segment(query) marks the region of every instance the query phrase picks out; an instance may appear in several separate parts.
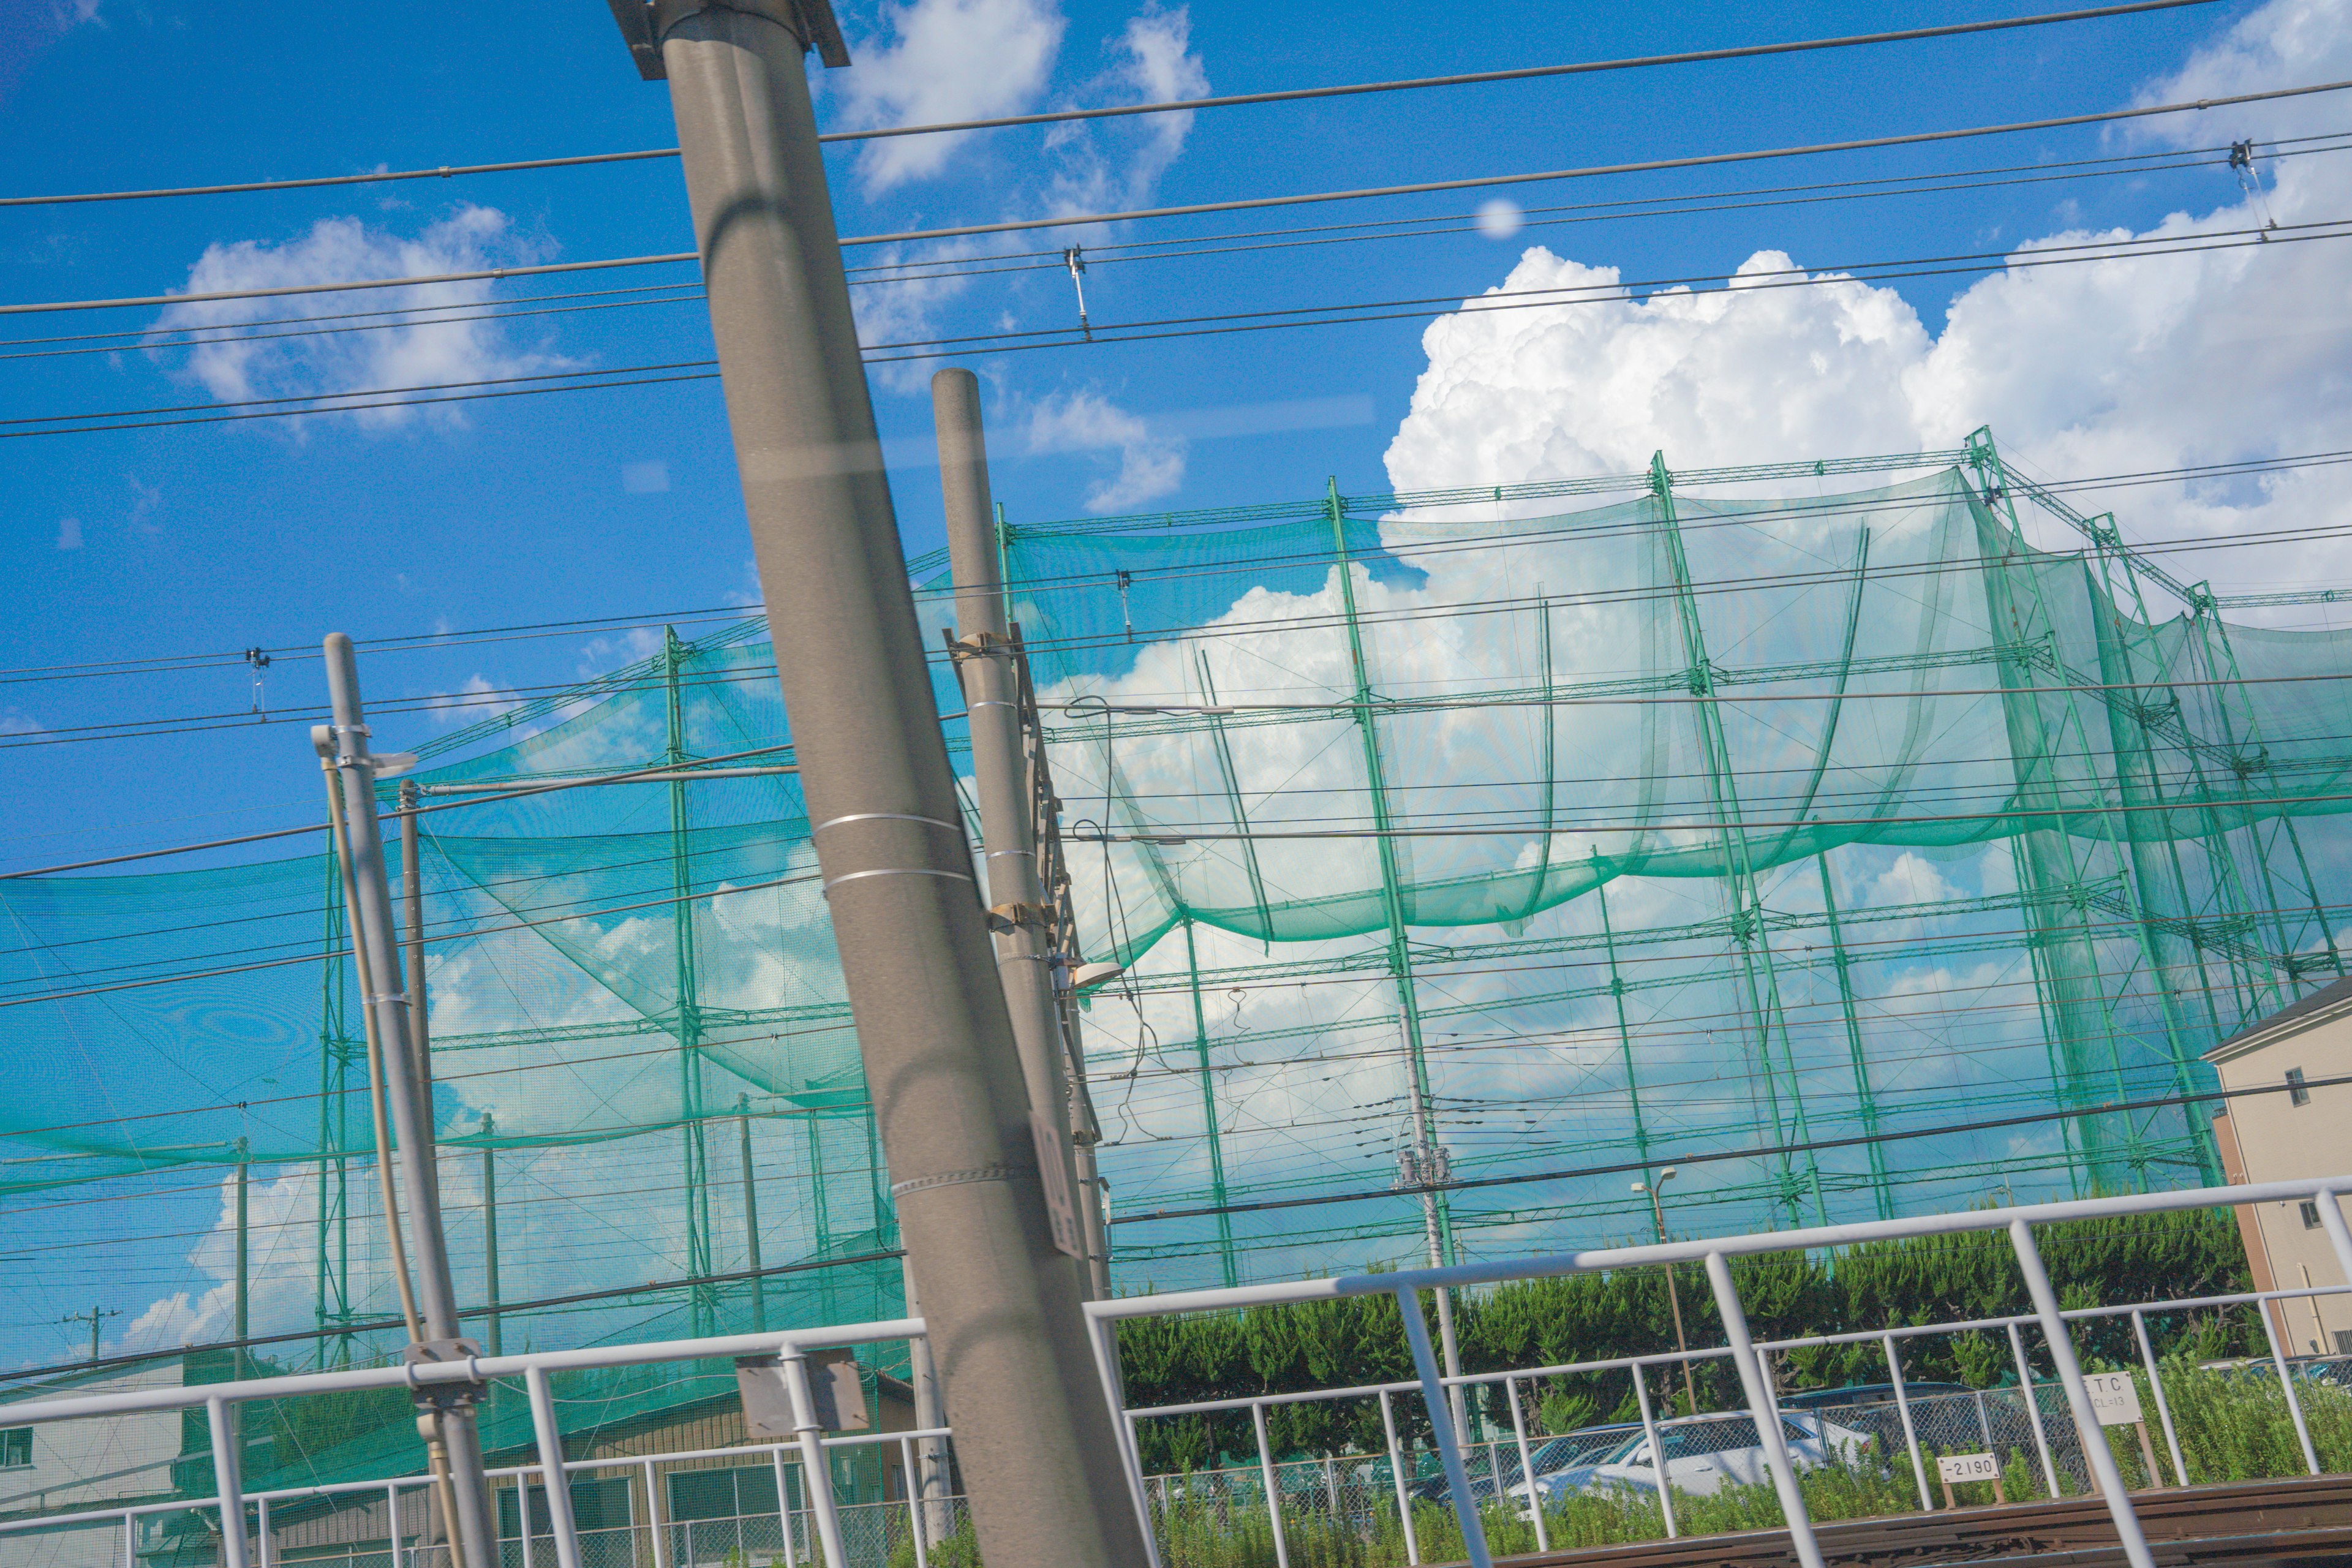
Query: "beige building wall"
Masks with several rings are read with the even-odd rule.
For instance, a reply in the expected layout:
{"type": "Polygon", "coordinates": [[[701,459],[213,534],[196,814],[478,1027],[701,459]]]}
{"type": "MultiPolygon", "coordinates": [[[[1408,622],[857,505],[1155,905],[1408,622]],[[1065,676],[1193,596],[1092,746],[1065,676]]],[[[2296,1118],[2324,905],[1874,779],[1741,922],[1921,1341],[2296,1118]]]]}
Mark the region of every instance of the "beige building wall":
{"type": "MultiPolygon", "coordinates": [[[[2282,1092],[2235,1095],[2214,1124],[2229,1179],[2256,1183],[2352,1175],[2352,1082],[2329,1084],[2328,1079],[2352,1079],[2352,981],[2343,979],[2206,1053],[2226,1089],[2276,1089],[2282,1092]],[[2287,1090],[2294,1080],[2311,1085],[2305,1089],[2287,1090]]],[[[2288,1289],[2346,1284],[2345,1271],[2314,1205],[2289,1201],[2242,1206],[2239,1216],[2258,1288],[2288,1289]]],[[[2335,1296],[2277,1303],[2274,1318],[2294,1354],[2352,1354],[2352,1297],[2335,1296]]]]}

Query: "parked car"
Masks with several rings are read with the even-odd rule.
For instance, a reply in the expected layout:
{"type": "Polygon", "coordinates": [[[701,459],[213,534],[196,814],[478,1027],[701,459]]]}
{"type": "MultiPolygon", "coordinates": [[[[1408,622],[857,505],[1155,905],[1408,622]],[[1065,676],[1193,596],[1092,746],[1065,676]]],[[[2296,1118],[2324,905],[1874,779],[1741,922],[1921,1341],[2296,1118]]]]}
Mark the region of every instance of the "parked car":
{"type": "MultiPolygon", "coordinates": [[[[1755,1420],[1747,1414],[1720,1414],[1677,1419],[1659,1425],[1659,1441],[1665,1452],[1665,1478],[1678,1491],[1709,1496],[1727,1483],[1758,1485],[1770,1479],[1755,1420]]],[[[1660,1483],[1647,1433],[1637,1432],[1598,1458],[1535,1477],[1534,1488],[1547,1504],[1575,1492],[1622,1489],[1654,1492],[1660,1483]]],[[[1793,1464],[1800,1469],[1815,1468],[1837,1458],[1858,1459],[1869,1447],[1865,1435],[1808,1412],[1783,1413],[1782,1432],[1793,1464]]]]}
{"type": "MultiPolygon", "coordinates": [[[[1639,1423],[1619,1423],[1583,1428],[1562,1436],[1530,1440],[1528,1456],[1533,1472],[1539,1477],[1588,1462],[1622,1445],[1627,1434],[1641,1432],[1639,1423]]],[[[1507,1438],[1496,1448],[1496,1477],[1481,1474],[1487,1446],[1480,1443],[1464,1457],[1472,1469],[1471,1494],[1481,1500],[1496,1495],[1499,1488],[1525,1494],[1517,1443],[1507,1438]]],[[[1412,1497],[1443,1505],[1450,1502],[1451,1489],[1442,1472],[1409,1488],[1412,1497]]]]}
{"type": "MultiPolygon", "coordinates": [[[[1893,1383],[1884,1383],[1800,1391],[1779,1394],[1776,1401],[1783,1412],[1810,1411],[1876,1440],[1883,1454],[1896,1454],[1906,1447],[1906,1437],[1893,1383]]],[[[1922,1404],[1972,1392],[1963,1384],[1907,1380],[1904,1385],[1905,1401],[1912,1409],[1915,1425],[1923,1417],[1922,1404]]]]}

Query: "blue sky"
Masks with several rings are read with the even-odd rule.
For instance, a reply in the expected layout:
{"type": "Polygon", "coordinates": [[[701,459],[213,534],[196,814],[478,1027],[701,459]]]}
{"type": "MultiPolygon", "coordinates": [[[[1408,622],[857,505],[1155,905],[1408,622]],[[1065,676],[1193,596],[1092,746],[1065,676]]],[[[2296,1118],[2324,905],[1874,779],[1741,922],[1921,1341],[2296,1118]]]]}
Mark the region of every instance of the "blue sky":
{"type": "MultiPolygon", "coordinates": [[[[299,724],[259,722],[240,648],[313,648],[327,630],[423,642],[365,654],[370,695],[415,709],[378,721],[379,744],[404,748],[528,692],[625,663],[668,618],[690,637],[757,598],[717,385],[687,382],[408,410],[14,438],[1,424],[0,866],[37,865],[316,820],[318,778],[299,724]],[[56,679],[57,666],[179,658],[195,667],[56,679]],[[150,740],[84,740],[83,726],[194,720],[150,740]],[[591,619],[611,624],[485,639],[472,632],[591,619]]],[[[1663,446],[1678,467],[1941,447],[1988,422],[2037,473],[2078,477],[2339,448],[2352,291],[2333,244],[2281,244],[2001,276],[1995,261],[1885,284],[1622,296],[1594,304],[971,357],[987,384],[998,496],[1016,521],[1307,495],[1626,471],[1663,446]]],[[[1199,114],[829,153],[845,234],[1503,173],[1959,127],[2352,77],[2352,9],[2342,0],[2278,0],[1868,50],[1199,114]]],[[[32,17],[0,47],[0,141],[18,149],[0,194],[28,195],[293,177],[667,146],[667,93],[638,80],[602,6],[520,1],[474,11],[21,0],[32,17]]],[[[1626,220],[1478,232],[1461,195],[1083,231],[1087,247],[1404,217],[1462,217],[1429,236],[1090,267],[1087,298],[1096,322],[1685,277],[2005,251],[2069,235],[2217,237],[2352,212],[2352,180],[2320,153],[2263,164],[2254,198],[2222,167],[1626,220]]],[[[1629,8],[1486,4],[1433,26],[1427,8],[1178,6],[1052,0],[845,5],[856,69],[819,75],[821,121],[843,127],[1538,64],[2026,13],[2029,5],[1629,8]]],[[[650,163],[457,180],[128,204],[0,208],[0,303],[131,297],[202,287],[666,253],[691,246],[677,167],[650,163]]],[[[5,319],[4,420],[438,381],[707,359],[709,330],[692,301],[518,318],[465,337],[414,327],[237,359],[116,341],[24,343],[185,321],[152,309],[5,319]]],[[[1522,208],[2121,156],[2342,129],[2352,108],[2317,98],[2294,106],[1749,167],[1507,189],[1522,208]]],[[[2318,469],[2231,484],[2090,491],[2137,536],[2198,538],[2346,521],[2318,469]]],[[[863,289],[873,339],[1068,326],[1076,314],[1068,278],[1048,265],[934,290],[863,289]]],[[[908,552],[940,542],[924,363],[873,378],[908,552]]],[[[2243,587],[2352,583],[2352,556],[2326,542],[2183,555],[2181,574],[2243,587]]],[[[495,300],[679,280],[676,268],[495,284],[495,300]]],[[[281,655],[264,683],[270,715],[319,700],[316,661],[281,655]]],[[[25,1355],[54,1350],[50,1325],[24,1325],[25,1355]]],[[[1001,263],[1063,238],[978,247],[1001,263]]],[[[313,300],[279,315],[366,308],[313,300]]]]}
{"type": "MultiPolygon", "coordinates": [[[[0,664],[15,668],[308,644],[338,626],[363,638],[604,616],[647,617],[741,602],[755,592],[716,385],[692,383],[463,405],[457,419],[254,421],[5,442],[0,535],[14,609],[0,624],[0,664]]],[[[1032,129],[965,139],[911,172],[832,152],[841,226],[848,234],[1035,215],[1090,195],[1168,203],[1525,170],[1972,124],[2113,107],[2168,72],[2248,8],[2217,5],[2116,21],[1751,62],[1201,114],[1175,151],[1140,121],[1054,137],[1032,129]]],[[[600,7],[522,2],[449,19],[418,9],[31,0],[33,25],[0,63],[0,135],[19,150],[6,188],[23,195],[305,175],[668,145],[667,92],[637,80],[600,7]]],[[[2022,13],[2031,6],[1475,7],[1432,29],[1425,11],[1321,5],[1179,9],[1045,0],[933,0],[912,7],[844,7],[860,68],[825,75],[820,114],[832,125],[1136,98],[1135,26],[1157,29],[1162,67],[1221,92],[1503,67],[2022,13]],[[982,74],[934,66],[976,56],[1012,63],[982,74]]],[[[977,358],[992,391],[998,491],[1013,518],[1077,515],[1094,505],[1190,507],[1389,483],[1381,464],[1428,357],[1413,320],[977,358]],[[1326,426],[1230,435],[1271,422],[1326,426]]],[[[2077,223],[2147,225],[2237,199],[2224,170],[1533,231],[1502,243],[1475,233],[1089,269],[1088,301],[1097,321],[1339,300],[1467,294],[1498,284],[1529,241],[1633,279],[1725,273],[1768,247],[1809,265],[1990,249],[2077,223]]],[[[131,297],[184,288],[209,247],[289,256],[323,222],[354,223],[375,257],[467,222],[486,259],[584,259],[689,247],[677,170],[663,163],[338,190],[0,211],[0,300],[131,297]]],[[[42,744],[8,752],[13,811],[0,857],[19,866],[288,819],[316,794],[299,730],[258,727],[136,743],[42,744]]],[[[2028,163],[2120,150],[2116,135],[2088,131],[1726,171],[1508,190],[1524,205],[2028,163]]],[[[453,363],[623,365],[707,358],[700,307],[688,303],[523,320],[453,363]]],[[[22,736],[129,717],[241,713],[252,699],[243,669],[0,688],[0,723],[22,736]]],[[[206,403],[184,350],[3,362],[10,416],[206,403]]],[[[377,657],[369,683],[382,696],[530,687],[620,661],[622,639],[581,636],[377,657]]],[[[1069,279],[1048,269],[974,280],[923,319],[944,332],[1071,321],[1069,279]]],[[[1087,232],[1090,243],[1473,210],[1457,196],[1087,232]]],[[[919,365],[877,378],[882,426],[919,453],[930,437],[919,365]]],[[[934,476],[910,466],[894,486],[910,552],[939,542],[934,476]]],[[[154,310],[15,318],[6,337],[146,329],[154,310]]],[[[258,392],[364,384],[352,368],[295,363],[258,392]]],[[[1933,332],[1964,275],[1895,285],[1933,332]]],[[[270,673],[271,705],[313,699],[316,665],[287,661],[270,673]]],[[[657,280],[635,273],[499,286],[498,296],[657,280]]]]}

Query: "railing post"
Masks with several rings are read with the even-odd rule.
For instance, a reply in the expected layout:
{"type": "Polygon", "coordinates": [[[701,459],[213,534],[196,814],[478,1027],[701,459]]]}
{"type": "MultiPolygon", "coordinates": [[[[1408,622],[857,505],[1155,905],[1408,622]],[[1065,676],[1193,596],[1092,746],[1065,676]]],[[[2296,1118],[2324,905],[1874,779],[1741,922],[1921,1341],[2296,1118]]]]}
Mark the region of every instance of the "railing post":
{"type": "Polygon", "coordinates": [[[136,1568],[136,1516],[126,1510],[121,1517],[122,1530],[122,1547],[121,1568],[136,1568]]]}
{"type": "Polygon", "coordinates": [[[1328,1449],[1323,1460],[1328,1508],[1334,1528],[1338,1528],[1341,1516],[1341,1506],[1335,1463],[1328,1449]]]}
{"type": "Polygon", "coordinates": [[[275,1568],[275,1554],[271,1541],[271,1531],[268,1499],[266,1495],[256,1499],[256,1542],[261,1568],[275,1568]]]}
{"type": "Polygon", "coordinates": [[[2158,1363],[2152,1352],[2152,1347],[2142,1312],[2136,1308],[2131,1315],[2137,1337],[2150,1381],[2151,1389],[2179,1483],[2182,1488],[2189,1485],[2184,1458],[2161,1380],[2158,1363]]]}
{"type": "MultiPolygon", "coordinates": [[[[1549,1551],[1549,1538],[1540,1500],[1536,1493],[1531,1455],[1515,1379],[1506,1376],[1504,1384],[1520,1464],[1520,1479],[1528,1489],[1530,1510],[1538,1552],[1549,1551]]],[[[1496,1496],[1507,1504],[1507,1492],[1497,1479],[1496,1496]]]]}
{"type": "Polygon", "coordinates": [[[2314,1194],[2314,1199],[2347,1286],[2352,1286],[2352,1227],[2348,1227],[2336,1192],[2324,1188],[2314,1194]]]}
{"type": "Polygon", "coordinates": [[[929,1568],[928,1546],[919,1495],[921,1489],[918,1481],[913,1441],[903,1437],[898,1440],[902,1455],[903,1474],[908,1483],[905,1489],[909,1516],[911,1535],[917,1568],[929,1568]]]}
{"type": "Polygon", "coordinates": [[[2072,1345],[2069,1331],[2027,1223],[2021,1218],[2011,1220],[2009,1229],[2012,1246],[2071,1410],[2082,1449],[2101,1489],[2132,1568],[2154,1568],[2154,1562],[2121,1475],[2098,1421],[2072,1345]]]}
{"type": "Polygon", "coordinates": [[[2322,1474],[2300,1401],[2294,1388],[2291,1368],[2285,1357],[2270,1307],[2274,1296],[2264,1299],[2261,1313],[2274,1367],[2281,1381],[2283,1394],[2306,1463],[2308,1473],[2315,1476],[2322,1474]]]}
{"type": "Polygon", "coordinates": [[[2054,1500],[2063,1496],[2053,1454],[2039,1410],[2038,1397],[2018,1326],[2011,1321],[2007,1330],[2020,1382],[2020,1389],[2035,1441],[2049,1495],[2054,1500]]]}
{"type": "Polygon", "coordinates": [[[1279,1503],[1279,1483],[1272,1458],[1263,1403],[1253,1401],[1251,1410],[1262,1480],[1265,1492],[1265,1504],[1271,1525],[1276,1568],[1289,1568],[1289,1560],[1279,1503]]]}
{"type": "Polygon", "coordinates": [[[399,1516],[399,1493],[396,1482],[387,1482],[386,1489],[388,1524],[389,1568],[402,1568],[401,1527],[399,1516]]]}
{"type": "MultiPolygon", "coordinates": [[[[1420,1380],[1422,1391],[1455,1512],[1464,1538],[1466,1556],[1473,1568],[1491,1568],[1491,1561],[1475,1500],[1471,1497],[1461,1450],[1449,1414],[1451,1409],[1421,1313],[1418,1290],[1408,1286],[1394,1292],[1420,1380]]],[[[1818,1563],[1806,1564],[1806,1568],[1819,1568],[1818,1563]]]]}
{"type": "Polygon", "coordinates": [[[1383,1387],[1378,1395],[1391,1471],[1392,1482],[1400,1514],[1409,1568],[1418,1568],[1420,1562],[1416,1533],[1411,1511],[1409,1489],[1402,1467],[1402,1456],[1389,1391],[1383,1387]]]}
{"type": "MultiPolygon", "coordinates": [[[[1802,1568],[1822,1568],[1823,1563],[1776,1413],[1759,1356],[1756,1352],[1727,1258],[1720,1252],[1708,1252],[1704,1262],[1730,1346],[1732,1362],[1742,1384],[1792,1539],[1792,1544],[1802,1568]]],[[[1654,1448],[1654,1457],[1663,1479],[1667,1473],[1665,1454],[1654,1448]]]]}
{"type": "Polygon", "coordinates": [[[1993,1454],[1997,1464],[1999,1447],[1990,1430],[1984,1389],[1974,1390],[1974,1399],[1979,1417],[1980,1432],[1988,1452],[1993,1454]]]}
{"type": "Polygon", "coordinates": [[[1139,1456],[1139,1447],[1132,1415],[1127,1410],[1123,1389],[1116,1369],[1116,1321],[1089,1313],[1087,1320],[1091,1348],[1119,1448],[1150,1568],[1162,1568],[1151,1510],[1144,1482],[1139,1456]]]}
{"type": "MultiPolygon", "coordinates": [[[[548,1375],[541,1367],[528,1367],[525,1376],[534,1436],[555,1546],[558,1568],[583,1568],[581,1549],[563,1459],[561,1436],[548,1375]]],[[[528,1502],[527,1478],[518,1477],[519,1504],[528,1542],[528,1502]]]]}
{"type": "Polygon", "coordinates": [[[780,1355],[802,1453],[803,1485],[817,1528],[826,1568],[849,1568],[831,1484],[829,1463],[822,1444],[822,1428],[816,1419],[807,1373],[805,1352],[798,1344],[788,1344],[780,1355]]]}
{"type": "Polygon", "coordinates": [[[770,1449],[779,1508],[779,1519],[785,1568],[797,1568],[797,1554],[793,1538],[793,1512],[790,1502],[783,1447],[780,1444],[770,1449]]]}
{"type": "Polygon", "coordinates": [[[215,1395],[205,1401],[220,1517],[223,1568],[248,1568],[237,1445],[226,1398],[215,1395]]]}
{"type": "Polygon", "coordinates": [[[1897,1347],[1893,1333],[1883,1334],[1883,1343],[1906,1446],[1914,1470],[1923,1511],[1932,1511],[1934,1506],[1912,1415],[1909,1410],[1897,1347]]]}
{"type": "Polygon", "coordinates": [[[1631,1368],[1638,1406],[1657,1479],[1658,1498],[1666,1537],[1670,1540],[1679,1537],[1671,1502],[1669,1479],[1665,1467],[1662,1441],[1654,1418],[1643,1364],[1638,1362],[1631,1368]]]}
{"type": "Polygon", "coordinates": [[[669,1542],[667,1538],[666,1512],[658,1497],[653,1459],[649,1457],[642,1461],[642,1471],[646,1500],[653,1568],[670,1568],[669,1542]]]}

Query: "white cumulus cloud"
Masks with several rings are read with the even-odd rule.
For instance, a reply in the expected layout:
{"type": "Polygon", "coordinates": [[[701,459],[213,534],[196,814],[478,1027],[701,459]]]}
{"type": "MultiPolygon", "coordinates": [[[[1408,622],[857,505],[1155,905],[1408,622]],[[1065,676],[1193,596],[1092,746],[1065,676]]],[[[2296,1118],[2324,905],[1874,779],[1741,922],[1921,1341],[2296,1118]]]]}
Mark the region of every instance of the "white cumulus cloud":
{"type": "MultiPolygon", "coordinates": [[[[1631,295],[1615,268],[1531,247],[1487,299],[1432,323],[1423,339],[1430,362],[1386,461],[1398,489],[1496,483],[1638,469],[1659,449],[1678,468],[1951,447],[1981,424],[2037,472],[2091,477],[2336,449],[2352,339],[2352,248],[2336,240],[2298,240],[2296,226],[2340,217],[2352,195],[2352,160],[2316,153],[2256,157],[2263,193],[2251,197],[2220,170],[2179,188],[2186,206],[2142,232],[2061,230],[2018,246],[2008,267],[1965,289],[1933,326],[1893,289],[1850,279],[1775,288],[1803,256],[1759,250],[1729,289],[1631,295]],[[2055,247],[2156,237],[2216,246],[2191,254],[2042,266],[2055,247]],[[1495,295],[1577,289],[1559,300],[1496,310],[1495,295]],[[2271,242],[2253,241],[2272,218],[2281,226],[2271,242]]],[[[2249,16],[2144,97],[2169,102],[2352,74],[2352,8],[2340,0],[2277,0],[2249,16]]],[[[2329,469],[2309,469],[2207,485],[2129,489],[2085,507],[2114,506],[2138,536],[2242,531],[2261,514],[2314,526],[2352,512],[2329,469]]],[[[2244,107],[2226,127],[2206,117],[2165,121],[2147,138],[2209,145],[2216,132],[2263,141],[2331,128],[2326,100],[2244,107]]],[[[2263,555],[2195,558],[2187,573],[2251,587],[2286,572],[2352,576],[2352,549],[2323,544],[2292,563],[2263,555]]]]}
{"type": "Polygon", "coordinates": [[[1111,469],[1088,489],[1085,503],[1090,511],[1114,513],[1172,492],[1181,486],[1185,472],[1187,443],[1180,437],[1154,432],[1142,418],[1095,393],[1082,390],[1051,395],[1032,407],[1022,431],[1026,448],[1033,454],[1093,453],[1111,469]]]}
{"type": "MultiPolygon", "coordinates": [[[[202,344],[186,353],[181,373],[222,402],[308,396],[471,382],[557,367],[562,361],[510,347],[504,327],[493,321],[450,319],[492,298],[494,279],[390,289],[188,302],[169,307],[159,319],[149,342],[157,347],[192,331],[202,344]],[[236,331],[248,323],[353,314],[371,312],[361,320],[333,321],[333,331],[299,336],[278,325],[236,331]]],[[[519,237],[506,214],[470,204],[408,236],[348,217],[321,219],[299,237],[278,245],[253,240],[211,244],[191,268],[185,292],[196,294],[271,289],[360,279],[434,276],[527,262],[540,258],[542,248],[519,237]]],[[[396,405],[355,410],[347,416],[377,428],[405,424],[420,410],[396,405]]],[[[429,419],[447,425],[462,424],[461,405],[437,403],[421,410],[429,419]]]]}
{"type": "MultiPolygon", "coordinates": [[[[883,7],[883,38],[859,42],[853,51],[854,64],[838,79],[845,124],[860,128],[993,118],[1024,112],[1034,105],[1052,74],[1066,24],[1055,0],[915,0],[883,7]]],[[[867,196],[940,173],[966,135],[936,135],[870,141],[860,152],[856,169],[867,196]]]]}

